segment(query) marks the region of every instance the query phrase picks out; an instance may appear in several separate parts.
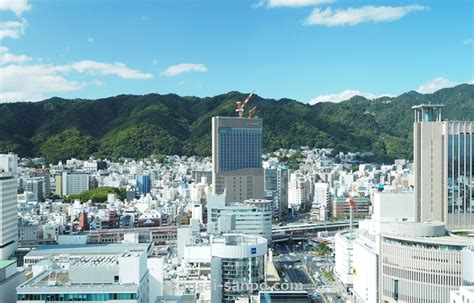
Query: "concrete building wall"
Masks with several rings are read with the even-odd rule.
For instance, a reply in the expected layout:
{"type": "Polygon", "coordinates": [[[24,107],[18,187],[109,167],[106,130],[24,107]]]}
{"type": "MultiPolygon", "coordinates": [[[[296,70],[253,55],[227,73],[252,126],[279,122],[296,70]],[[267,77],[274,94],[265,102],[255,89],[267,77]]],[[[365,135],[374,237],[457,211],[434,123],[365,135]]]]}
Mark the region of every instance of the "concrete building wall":
{"type": "Polygon", "coordinates": [[[0,259],[7,259],[16,249],[18,240],[17,205],[17,179],[10,173],[0,173],[0,259]]]}
{"type": "Polygon", "coordinates": [[[339,280],[347,287],[353,285],[353,244],[355,239],[355,235],[349,231],[345,231],[336,234],[335,239],[335,264],[334,271],[339,280]]]}
{"type": "Polygon", "coordinates": [[[24,272],[22,271],[18,272],[17,269],[16,262],[13,263],[5,267],[0,268],[0,303],[9,303],[16,302],[16,287],[23,283],[25,281],[24,272]]]}
{"type": "Polygon", "coordinates": [[[414,192],[378,192],[374,193],[373,200],[373,213],[372,217],[375,221],[382,222],[394,222],[398,221],[415,222],[414,193],[414,192]]]}
{"type": "Polygon", "coordinates": [[[461,284],[462,252],[453,248],[449,248],[443,249],[444,245],[438,249],[434,249],[431,245],[425,243],[413,244],[414,239],[411,241],[405,241],[392,236],[384,236],[381,245],[381,297],[382,301],[393,302],[436,302],[442,303],[449,302],[450,291],[458,289],[461,284]]]}
{"type": "Polygon", "coordinates": [[[474,206],[472,202],[474,195],[474,191],[469,184],[473,179],[474,164],[473,160],[474,148],[474,122],[442,121],[420,121],[414,123],[414,161],[416,218],[419,223],[427,220],[440,221],[446,223],[447,228],[474,228],[474,206]]]}
{"type": "Polygon", "coordinates": [[[360,236],[353,242],[353,292],[355,300],[355,303],[367,302],[378,302],[378,288],[379,284],[378,277],[379,276],[378,269],[378,257],[375,246],[376,242],[371,239],[367,236],[360,236]]]}

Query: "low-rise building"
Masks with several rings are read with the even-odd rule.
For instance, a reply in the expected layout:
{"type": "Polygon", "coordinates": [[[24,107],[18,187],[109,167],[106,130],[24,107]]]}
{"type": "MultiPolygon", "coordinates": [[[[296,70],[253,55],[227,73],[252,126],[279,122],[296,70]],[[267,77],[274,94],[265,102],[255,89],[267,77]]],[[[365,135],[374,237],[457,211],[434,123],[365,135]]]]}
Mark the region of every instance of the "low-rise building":
{"type": "MultiPolygon", "coordinates": [[[[51,249],[40,249],[40,252],[35,252],[37,257],[34,263],[39,263],[49,259],[51,266],[44,266],[30,279],[17,287],[17,302],[60,301],[76,301],[87,302],[108,301],[128,303],[148,303],[149,284],[147,264],[148,250],[146,246],[137,244],[107,245],[100,247],[96,245],[66,245],[51,249]]],[[[35,265],[34,271],[39,268],[35,265]]]]}

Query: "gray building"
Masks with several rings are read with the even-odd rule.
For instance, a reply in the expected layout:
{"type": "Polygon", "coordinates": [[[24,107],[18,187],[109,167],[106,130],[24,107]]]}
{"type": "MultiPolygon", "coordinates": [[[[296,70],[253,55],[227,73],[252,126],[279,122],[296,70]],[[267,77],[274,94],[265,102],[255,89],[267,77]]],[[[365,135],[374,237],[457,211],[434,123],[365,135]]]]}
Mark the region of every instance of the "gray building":
{"type": "Polygon", "coordinates": [[[264,169],[265,180],[265,184],[264,188],[267,196],[271,196],[273,200],[274,210],[274,218],[275,218],[281,221],[285,219],[287,215],[288,211],[288,168],[285,166],[281,166],[277,167],[273,167],[264,169]]]}
{"type": "Polygon", "coordinates": [[[261,161],[262,151],[262,119],[254,118],[222,117],[212,117],[212,172],[213,194],[225,194],[226,201],[235,202],[241,202],[246,199],[264,199],[264,174],[261,161]]]}
{"type": "Polygon", "coordinates": [[[39,202],[44,201],[44,191],[43,193],[44,187],[44,178],[42,177],[38,177],[34,178],[29,178],[24,180],[23,182],[23,186],[25,191],[32,192],[35,198],[35,200],[39,202]]]}
{"type": "Polygon", "coordinates": [[[474,228],[474,196],[473,181],[474,161],[473,157],[474,141],[474,122],[448,121],[441,121],[441,109],[443,105],[422,104],[412,107],[415,111],[414,134],[415,199],[416,218],[419,222],[430,220],[444,222],[448,229],[459,228],[474,228]]]}

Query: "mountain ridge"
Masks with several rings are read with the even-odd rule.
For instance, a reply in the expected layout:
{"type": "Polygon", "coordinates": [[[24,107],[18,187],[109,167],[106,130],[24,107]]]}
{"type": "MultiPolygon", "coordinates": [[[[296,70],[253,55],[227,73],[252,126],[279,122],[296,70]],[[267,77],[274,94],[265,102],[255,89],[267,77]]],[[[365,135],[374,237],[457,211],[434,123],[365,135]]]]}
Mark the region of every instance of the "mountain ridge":
{"type": "MultiPolygon", "coordinates": [[[[244,99],[247,95],[236,91],[226,93],[210,97],[180,96],[172,93],[163,95],[152,93],[144,95],[131,95],[125,94],[93,100],[80,98],[70,99],[54,97],[37,102],[0,103],[0,152],[14,151],[21,156],[45,156],[50,163],[72,157],[86,158],[92,155],[100,157],[123,157],[141,158],[152,154],[211,155],[211,117],[217,115],[235,115],[235,101],[244,99]]],[[[462,84],[455,87],[442,89],[432,94],[423,94],[413,91],[407,92],[395,97],[384,97],[369,99],[359,96],[338,103],[321,102],[311,105],[287,98],[267,99],[256,95],[250,100],[249,107],[257,106],[257,116],[264,118],[264,145],[266,152],[281,148],[296,148],[300,146],[321,147],[331,147],[339,151],[351,151],[372,152],[374,156],[372,160],[378,162],[390,161],[396,158],[412,158],[412,114],[411,106],[423,103],[446,103],[443,117],[447,119],[474,120],[474,85],[462,84]]]]}

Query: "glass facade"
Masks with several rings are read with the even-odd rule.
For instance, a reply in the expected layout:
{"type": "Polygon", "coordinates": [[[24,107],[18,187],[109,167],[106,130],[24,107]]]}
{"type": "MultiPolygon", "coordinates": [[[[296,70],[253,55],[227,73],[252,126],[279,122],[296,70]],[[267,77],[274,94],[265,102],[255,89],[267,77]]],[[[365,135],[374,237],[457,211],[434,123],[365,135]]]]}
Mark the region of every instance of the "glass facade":
{"type": "Polygon", "coordinates": [[[223,172],[247,168],[261,168],[262,140],[262,129],[238,128],[227,128],[221,127],[218,129],[219,147],[218,153],[219,157],[219,164],[218,171],[223,172]]]}
{"type": "Polygon", "coordinates": [[[262,303],[307,303],[311,301],[307,292],[293,292],[289,291],[287,292],[284,291],[280,292],[261,292],[259,295],[259,302],[262,303]]]}
{"type": "Polygon", "coordinates": [[[223,302],[233,303],[237,298],[249,296],[247,295],[253,292],[252,285],[254,283],[261,284],[264,280],[264,256],[254,257],[246,259],[222,259],[222,282],[224,286],[223,293],[223,302]]]}
{"type": "Polygon", "coordinates": [[[17,301],[66,301],[81,301],[85,302],[90,301],[107,301],[114,300],[115,302],[118,300],[136,300],[138,297],[137,293],[103,293],[81,294],[78,293],[74,294],[17,294],[17,301]]]}
{"type": "MultiPolygon", "coordinates": [[[[450,124],[448,139],[447,157],[448,185],[448,217],[452,221],[462,220],[456,216],[449,216],[449,214],[469,214],[469,218],[474,213],[474,183],[473,176],[474,166],[473,155],[474,145],[472,124],[468,123],[459,123],[455,122],[450,124]]],[[[448,222],[451,224],[456,224],[459,222],[448,222]]],[[[468,222],[464,222],[468,224],[470,219],[466,218],[468,222]]]]}

